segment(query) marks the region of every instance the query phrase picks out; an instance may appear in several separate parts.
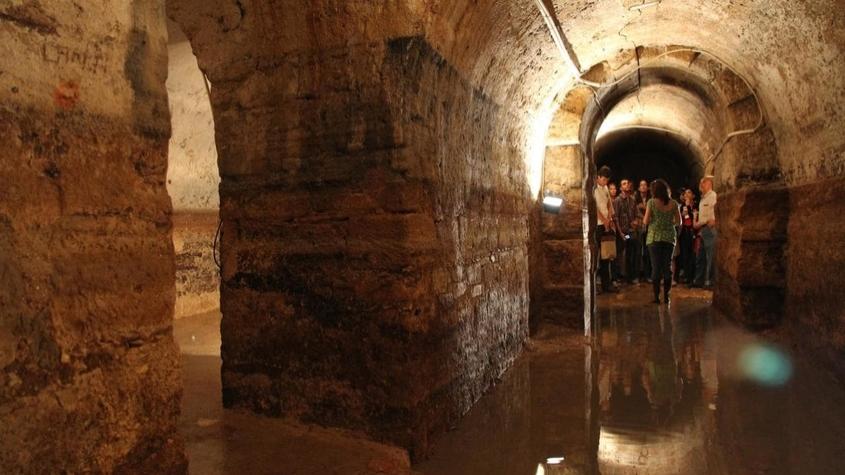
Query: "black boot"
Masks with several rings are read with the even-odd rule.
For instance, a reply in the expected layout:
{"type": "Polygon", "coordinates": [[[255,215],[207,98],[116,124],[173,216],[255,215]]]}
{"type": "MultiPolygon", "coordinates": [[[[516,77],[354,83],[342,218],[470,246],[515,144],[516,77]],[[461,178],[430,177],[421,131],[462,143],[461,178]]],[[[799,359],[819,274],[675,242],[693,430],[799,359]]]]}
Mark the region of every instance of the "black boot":
{"type": "Polygon", "coordinates": [[[655,279],[652,283],[653,287],[654,301],[653,299],[652,303],[659,304],[660,302],[659,296],[660,290],[660,281],[659,279],[655,279]]]}

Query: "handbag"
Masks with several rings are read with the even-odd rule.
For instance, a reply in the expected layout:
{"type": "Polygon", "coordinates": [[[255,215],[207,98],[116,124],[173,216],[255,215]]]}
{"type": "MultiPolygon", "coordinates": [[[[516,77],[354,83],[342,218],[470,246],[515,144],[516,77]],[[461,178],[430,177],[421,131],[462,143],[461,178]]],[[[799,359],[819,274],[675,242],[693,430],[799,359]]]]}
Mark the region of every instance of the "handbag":
{"type": "Polygon", "coordinates": [[[617,258],[616,237],[613,233],[602,234],[601,239],[600,255],[601,260],[611,260],[617,258]]]}

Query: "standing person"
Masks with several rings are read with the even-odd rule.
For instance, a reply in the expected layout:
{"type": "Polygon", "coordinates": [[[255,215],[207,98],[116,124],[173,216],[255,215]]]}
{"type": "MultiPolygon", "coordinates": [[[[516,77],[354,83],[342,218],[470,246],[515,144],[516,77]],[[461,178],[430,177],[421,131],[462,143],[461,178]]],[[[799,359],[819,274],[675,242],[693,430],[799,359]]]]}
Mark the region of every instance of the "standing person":
{"type": "Polygon", "coordinates": [[[611,200],[615,200],[618,195],[618,190],[617,186],[615,182],[609,182],[608,185],[608,189],[610,196],[611,200]]]}
{"type": "Polygon", "coordinates": [[[679,204],[671,199],[671,192],[667,183],[662,178],[652,182],[651,189],[653,198],[647,202],[644,224],[648,226],[648,232],[646,242],[650,253],[652,270],[652,281],[654,296],[653,303],[660,303],[660,283],[663,279],[663,289],[664,301],[668,303],[672,284],[671,261],[676,241],[676,233],[675,228],[680,222],[679,204]]]}
{"type": "Polygon", "coordinates": [[[633,186],[631,180],[624,179],[620,182],[621,193],[614,202],[616,221],[619,231],[619,238],[616,243],[621,242],[619,257],[622,257],[619,261],[627,283],[635,283],[639,276],[641,259],[641,247],[639,239],[639,231],[641,219],[637,206],[637,201],[633,194],[633,186]]]}
{"type": "Polygon", "coordinates": [[[608,183],[608,190],[610,195],[611,205],[613,208],[614,223],[615,227],[614,232],[616,240],[616,245],[617,253],[616,258],[611,260],[610,267],[611,279],[614,285],[619,285],[622,278],[622,250],[624,245],[618,227],[618,211],[616,208],[616,199],[619,193],[616,183],[612,181],[608,183]]]}
{"type": "Polygon", "coordinates": [[[599,272],[602,282],[603,292],[614,292],[616,290],[612,283],[610,273],[610,259],[601,259],[601,241],[602,235],[609,233],[615,234],[615,226],[613,218],[613,208],[608,185],[611,172],[609,167],[603,166],[598,171],[594,192],[594,196],[596,203],[596,211],[597,223],[596,236],[599,252],[599,272]]]}
{"type": "Polygon", "coordinates": [[[696,212],[693,189],[688,189],[684,191],[682,201],[680,208],[681,220],[681,227],[678,244],[679,250],[679,256],[676,268],[676,281],[692,284],[694,277],[694,266],[695,262],[694,243],[695,234],[694,223],[694,216],[696,212]]]}
{"type": "Polygon", "coordinates": [[[702,245],[696,263],[696,276],[693,285],[699,287],[711,288],[713,282],[715,250],[717,237],[715,208],[717,203],[717,194],[714,190],[713,176],[707,176],[701,179],[699,187],[702,194],[698,212],[694,217],[694,228],[701,231],[702,245]]]}
{"type": "MultiPolygon", "coordinates": [[[[647,180],[640,180],[639,187],[635,196],[641,222],[645,215],[646,211],[647,203],[651,198],[651,194],[647,180]]],[[[646,239],[640,239],[641,245],[640,257],[642,278],[651,282],[651,263],[647,246],[646,245],[646,239]]],[[[640,236],[647,236],[647,227],[644,223],[641,225],[640,236]]]]}

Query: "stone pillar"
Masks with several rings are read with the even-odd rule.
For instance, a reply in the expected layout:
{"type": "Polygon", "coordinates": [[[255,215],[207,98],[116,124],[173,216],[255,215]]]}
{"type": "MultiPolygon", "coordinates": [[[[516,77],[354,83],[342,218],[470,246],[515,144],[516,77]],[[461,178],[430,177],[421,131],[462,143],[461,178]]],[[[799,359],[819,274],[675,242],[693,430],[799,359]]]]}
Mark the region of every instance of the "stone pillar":
{"type": "Polygon", "coordinates": [[[220,300],[219,289],[220,283],[214,245],[219,222],[219,178],[213,119],[207,83],[199,67],[188,40],[175,23],[168,21],[168,66],[167,89],[172,129],[168,153],[167,187],[173,206],[173,238],[176,255],[176,296],[175,319],[218,310],[220,300]]]}
{"type": "Polygon", "coordinates": [[[789,220],[788,224],[789,246],[786,256],[786,311],[787,327],[802,345],[827,366],[835,370],[841,379],[845,378],[845,311],[845,294],[841,277],[845,264],[845,253],[842,246],[845,230],[841,224],[845,215],[845,202],[842,198],[842,192],[845,182],[844,178],[830,178],[809,183],[789,187],[789,220]]]}
{"type": "Polygon", "coordinates": [[[292,416],[310,422],[356,429],[409,448],[415,457],[427,452],[430,436],[449,428],[511,365],[527,336],[528,299],[527,254],[529,194],[519,132],[510,130],[500,105],[474,87],[425,39],[408,4],[375,2],[342,9],[313,2],[296,6],[242,2],[243,10],[227,12],[225,24],[201,24],[203,3],[173,2],[169,12],[187,34],[211,80],[221,177],[222,261],[221,286],[223,404],[275,416],[292,416]],[[284,28],[307,21],[313,35],[302,34],[307,28],[284,28]]]}
{"type": "Polygon", "coordinates": [[[543,284],[542,301],[542,318],[578,328],[583,328],[584,290],[584,256],[582,170],[582,156],[580,145],[576,145],[550,146],[547,150],[544,169],[545,181],[544,189],[554,195],[562,197],[564,201],[560,214],[542,213],[542,280],[543,284]]]}
{"type": "Polygon", "coordinates": [[[165,186],[169,118],[165,88],[167,56],[163,5],[152,1],[57,2],[13,1],[0,5],[0,43],[5,47],[0,62],[0,209],[0,467],[7,473],[122,473],[177,473],[186,471],[186,461],[176,434],[181,389],[177,349],[171,334],[174,298],[174,254],[171,239],[171,205],[165,186]]]}
{"type": "Polygon", "coordinates": [[[546,193],[563,198],[564,202],[559,215],[540,211],[538,238],[531,241],[536,248],[538,272],[531,271],[537,284],[532,283],[532,299],[536,295],[540,302],[532,305],[532,317],[535,321],[545,319],[577,328],[584,328],[585,276],[590,265],[584,261],[585,249],[583,223],[585,206],[584,197],[585,189],[592,189],[592,182],[584,184],[584,158],[579,139],[583,115],[591,96],[588,89],[578,88],[568,91],[560,108],[553,118],[546,140],[546,152],[544,161],[541,200],[546,193]]]}
{"type": "Polygon", "coordinates": [[[715,263],[717,276],[714,297],[714,305],[731,318],[750,328],[763,329],[778,326],[783,318],[785,308],[787,227],[790,215],[790,205],[789,190],[780,186],[750,187],[737,191],[720,195],[717,206],[718,237],[715,263]]]}

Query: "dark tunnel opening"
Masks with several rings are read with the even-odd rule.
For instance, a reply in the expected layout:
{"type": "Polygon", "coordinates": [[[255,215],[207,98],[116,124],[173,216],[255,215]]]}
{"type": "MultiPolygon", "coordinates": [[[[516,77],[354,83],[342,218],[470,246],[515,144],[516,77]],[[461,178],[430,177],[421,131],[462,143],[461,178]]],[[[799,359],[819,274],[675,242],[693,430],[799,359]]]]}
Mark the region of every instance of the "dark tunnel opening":
{"type": "Polygon", "coordinates": [[[651,181],[658,178],[666,180],[672,189],[673,197],[677,198],[679,190],[686,188],[692,188],[697,191],[697,183],[703,175],[703,168],[701,160],[685,138],[671,132],[646,128],[635,127],[611,131],[597,140],[595,151],[595,162],[597,167],[608,166],[612,169],[612,181],[618,184],[623,179],[635,180],[635,186],[641,180],[651,181]]]}

